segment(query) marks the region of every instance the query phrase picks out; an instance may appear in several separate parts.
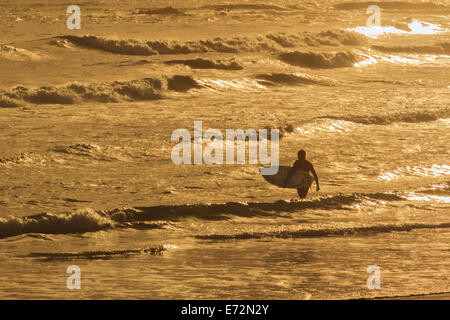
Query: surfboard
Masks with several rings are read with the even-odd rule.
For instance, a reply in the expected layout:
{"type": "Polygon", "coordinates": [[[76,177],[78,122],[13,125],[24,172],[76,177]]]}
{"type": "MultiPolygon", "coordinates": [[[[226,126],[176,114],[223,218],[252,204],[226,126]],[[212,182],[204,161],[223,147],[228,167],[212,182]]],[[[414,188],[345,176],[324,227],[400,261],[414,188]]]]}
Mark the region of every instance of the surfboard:
{"type": "Polygon", "coordinates": [[[287,175],[291,168],[290,166],[280,166],[277,174],[273,175],[263,175],[261,172],[261,168],[259,169],[262,176],[266,181],[276,186],[283,188],[308,189],[311,185],[314,180],[312,176],[308,173],[303,171],[296,171],[285,185],[287,175]]]}

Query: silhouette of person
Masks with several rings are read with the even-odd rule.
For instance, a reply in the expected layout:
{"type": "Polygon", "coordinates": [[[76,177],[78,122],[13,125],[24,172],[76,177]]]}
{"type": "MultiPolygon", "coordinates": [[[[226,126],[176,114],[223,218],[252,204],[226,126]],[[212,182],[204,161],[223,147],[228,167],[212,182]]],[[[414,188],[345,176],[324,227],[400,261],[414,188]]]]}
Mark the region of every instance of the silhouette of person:
{"type": "MultiPolygon", "coordinates": [[[[304,150],[300,150],[297,155],[299,159],[295,161],[287,176],[286,177],[285,184],[287,184],[290,178],[298,171],[302,172],[308,176],[310,171],[315,179],[316,185],[316,191],[320,190],[319,184],[319,180],[316,172],[311,162],[306,159],[306,153],[304,150]]],[[[297,189],[298,194],[301,199],[306,198],[309,190],[309,186],[305,188],[301,188],[297,189]]]]}

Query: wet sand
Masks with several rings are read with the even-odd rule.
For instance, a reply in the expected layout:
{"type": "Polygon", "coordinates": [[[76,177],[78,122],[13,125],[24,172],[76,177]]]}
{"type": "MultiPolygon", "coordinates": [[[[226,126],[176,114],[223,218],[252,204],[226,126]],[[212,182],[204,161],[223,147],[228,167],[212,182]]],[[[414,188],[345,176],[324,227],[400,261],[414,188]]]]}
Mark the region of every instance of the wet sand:
{"type": "Polygon", "coordinates": [[[394,297],[376,298],[372,300],[450,300],[450,293],[438,293],[438,294],[418,295],[404,296],[394,297]]]}

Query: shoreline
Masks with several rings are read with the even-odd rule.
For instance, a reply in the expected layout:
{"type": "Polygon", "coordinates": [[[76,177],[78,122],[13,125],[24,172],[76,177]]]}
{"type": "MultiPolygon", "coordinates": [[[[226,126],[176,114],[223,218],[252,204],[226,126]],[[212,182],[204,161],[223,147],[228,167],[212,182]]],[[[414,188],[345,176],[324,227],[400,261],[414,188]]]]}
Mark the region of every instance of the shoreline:
{"type": "Polygon", "coordinates": [[[383,297],[379,297],[368,299],[371,300],[450,300],[450,292],[444,292],[442,293],[421,294],[412,295],[408,296],[403,296],[383,297]]]}

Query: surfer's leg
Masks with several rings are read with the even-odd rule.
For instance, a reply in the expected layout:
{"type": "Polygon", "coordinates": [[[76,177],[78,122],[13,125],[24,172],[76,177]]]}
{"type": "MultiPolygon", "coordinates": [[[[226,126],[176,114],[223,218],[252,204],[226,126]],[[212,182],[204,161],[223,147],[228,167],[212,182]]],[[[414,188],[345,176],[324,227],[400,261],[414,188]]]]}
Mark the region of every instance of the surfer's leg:
{"type": "Polygon", "coordinates": [[[303,199],[306,198],[307,194],[308,194],[309,188],[301,188],[297,189],[297,190],[299,197],[303,199]]]}

